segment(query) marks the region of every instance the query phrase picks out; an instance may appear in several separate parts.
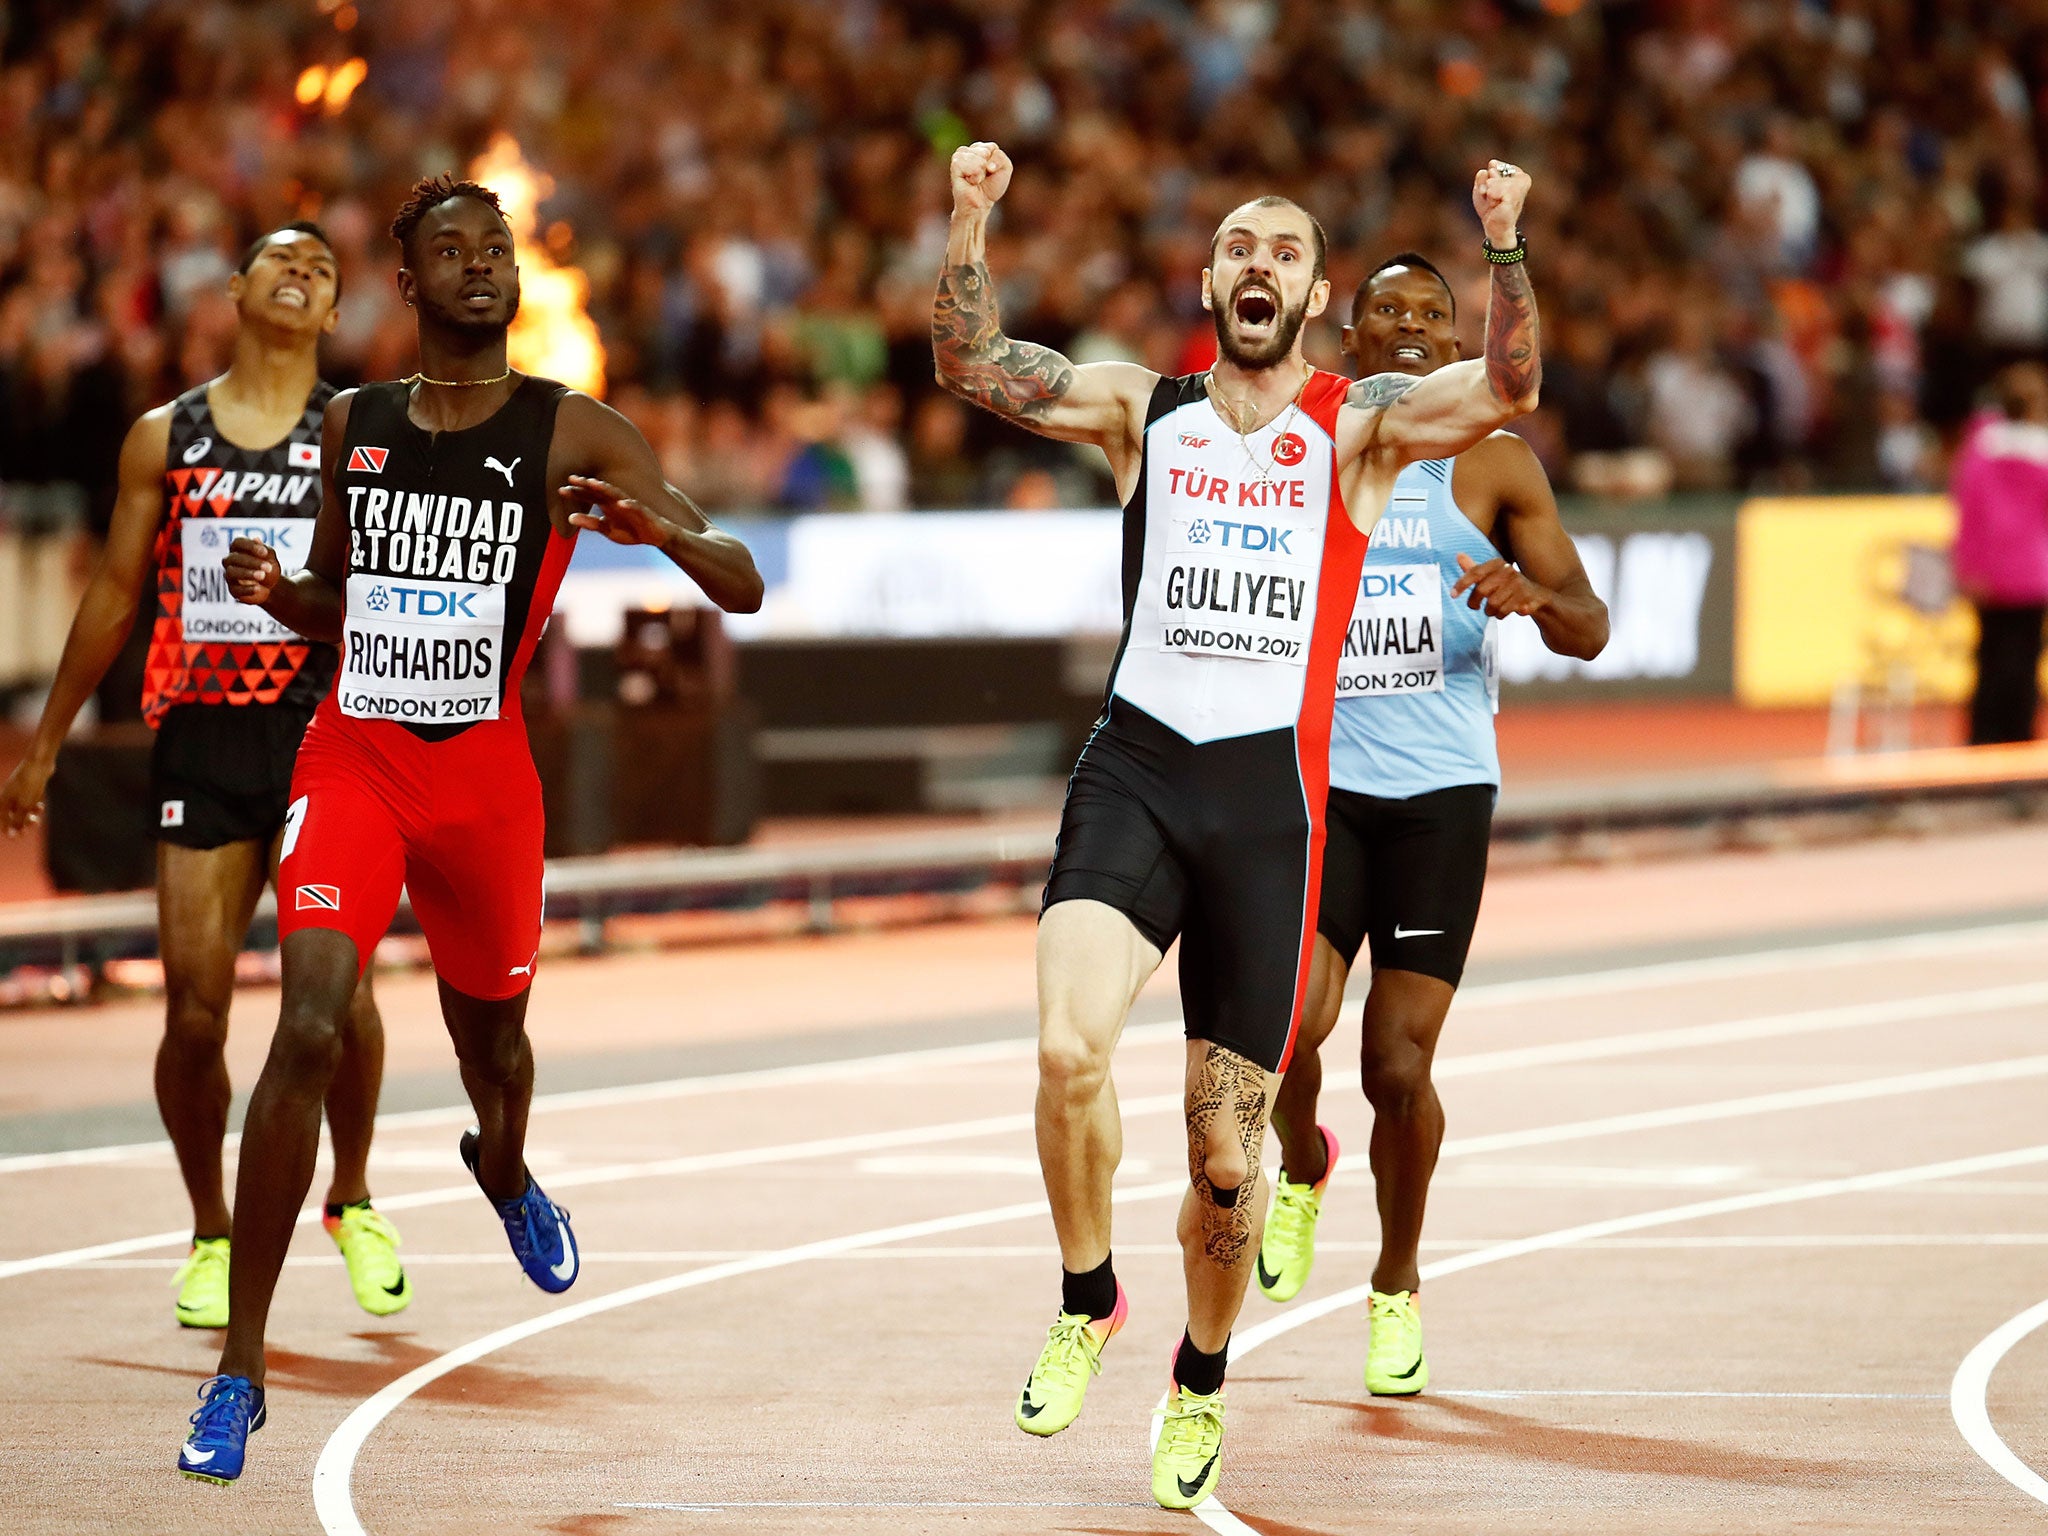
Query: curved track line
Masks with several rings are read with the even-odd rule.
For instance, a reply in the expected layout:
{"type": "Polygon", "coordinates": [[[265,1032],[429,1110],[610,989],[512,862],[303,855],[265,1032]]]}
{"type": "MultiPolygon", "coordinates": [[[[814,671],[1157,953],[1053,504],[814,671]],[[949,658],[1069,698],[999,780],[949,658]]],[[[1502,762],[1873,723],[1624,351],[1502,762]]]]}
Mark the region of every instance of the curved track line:
{"type": "MultiPolygon", "coordinates": [[[[1587,1223],[1502,1243],[1427,1264],[1420,1269],[1423,1280],[1438,1279],[1473,1268],[1627,1232],[1847,1194],[1871,1192],[2048,1162],[2048,1144],[1822,1181],[1692,1203],[1587,1223]]],[[[1372,1290],[1369,1282],[1291,1309],[1232,1340],[1229,1363],[1234,1365],[1253,1350],[1293,1330],[1367,1300],[1372,1290]]],[[[1212,1497],[1192,1512],[1212,1529],[1242,1536],[1251,1529],[1212,1497]]],[[[1994,1340],[2030,1317],[2035,1327],[2048,1319],[2048,1302],[1992,1335],[1994,1340]]],[[[2008,1348],[2027,1329],[2009,1339],[2008,1348]]]]}
{"type": "MultiPolygon", "coordinates": [[[[1468,986],[1459,993],[1456,1009],[1503,1006],[1575,996],[1588,996],[1809,968],[1980,951],[2048,937],[2048,922],[2022,922],[1620,967],[1551,977],[1468,986]]],[[[906,1066],[942,1065],[1014,1058],[1033,1049],[1035,1041],[1021,1038],[780,1067],[536,1095],[533,1112],[600,1107],[684,1097],[739,1088],[833,1081],[906,1066]]],[[[0,1174],[93,1164],[171,1150],[168,1140],[0,1157],[0,1174]]],[[[467,1124],[472,1112],[463,1105],[381,1115],[376,1123],[383,1128],[467,1124]]],[[[1181,1020],[1128,1026],[1120,1043],[1151,1044],[1177,1038],[1181,1020]]],[[[240,1144],[237,1133],[226,1144],[240,1144]]]]}
{"type": "MultiPolygon", "coordinates": [[[[313,1482],[315,1510],[329,1536],[368,1536],[355,1513],[350,1485],[355,1457],[371,1432],[396,1407],[432,1381],[497,1350],[567,1324],[647,1300],[723,1280],[906,1240],[992,1225],[1046,1214],[1047,1204],[1041,1199],[811,1242],[754,1257],[693,1270],[597,1297],[504,1328],[430,1361],[390,1383],[351,1412],[325,1444],[315,1467],[313,1482]]],[[[1186,1189],[1185,1178],[1114,1191],[1113,1200],[1119,1204],[1178,1195],[1186,1189]]]]}
{"type": "MultiPolygon", "coordinates": [[[[1684,1049],[1717,1042],[1993,1011],[2048,1000],[2048,982],[1921,998],[1916,1009],[1899,1002],[1843,1006],[1785,1015],[1448,1058],[1436,1068],[1442,1078],[1684,1049]]],[[[2035,1056],[1845,1083],[1447,1141],[1440,1152],[1449,1157],[1799,1108],[2048,1074],[2048,1056],[2035,1056]]],[[[553,1190],[935,1143],[1031,1128],[1032,1116],[1021,1114],[961,1122],[567,1171],[549,1177],[553,1190]]],[[[190,1232],[180,1229],[0,1263],[0,1280],[187,1243],[190,1232]]],[[[472,1183],[379,1198],[379,1209],[394,1212],[467,1202],[476,1196],[472,1183]]],[[[1179,1110],[1182,1096],[1169,1093],[1130,1100],[1121,1107],[1125,1118],[1179,1110]]],[[[319,1206],[302,1210],[297,1223],[310,1224],[321,1215],[319,1206]]]]}
{"type": "Polygon", "coordinates": [[[2007,1446],[1990,1420],[1987,1399],[1990,1378],[2006,1354],[2029,1335],[2048,1322],[2048,1302],[2043,1302],[2012,1318],[1976,1345],[1962,1361],[1953,1379],[1950,1394],[1951,1415],[1967,1444],[1998,1474],[2034,1500],[2048,1505],[2048,1481],[2028,1466],[2007,1446]]]}
{"type": "MultiPolygon", "coordinates": [[[[315,1473],[315,1505],[328,1536],[368,1536],[354,1513],[349,1483],[355,1456],[375,1426],[404,1400],[444,1374],[507,1345],[585,1317],[724,1278],[908,1240],[916,1236],[990,1224],[1046,1209],[1040,1201],[960,1216],[803,1245],[645,1283],[503,1329],[426,1364],[391,1383],[349,1415],[322,1452],[315,1473]]],[[[1428,1265],[1423,1273],[1430,1278],[1552,1247],[1697,1217],[1906,1181],[1896,1174],[1878,1174],[1741,1195],[1570,1228],[1542,1236],[1498,1244],[1428,1265]]],[[[1730,1105],[1748,1106],[1734,1113],[1754,1114],[1795,1107],[1805,1094],[1840,1094],[1838,1086],[1685,1107],[1653,1114],[1563,1124],[1525,1133],[1519,1145],[1731,1117],[1730,1105]]],[[[1233,1348],[1234,1359],[1272,1337],[1364,1298],[1369,1284],[1296,1310],[1248,1332],[1233,1348]]],[[[1928,1167],[1945,1170],[1923,1176],[1942,1177],[2048,1159],[2048,1146],[1928,1167]]],[[[1872,1081],[1897,1094],[1953,1085],[1957,1068],[1872,1081]]],[[[1181,1192],[1185,1183],[1176,1180],[1115,1192],[1117,1202],[1126,1203],[1181,1192]]],[[[2022,1058],[2026,1065],[2048,1071],[2048,1058],[2022,1058]]],[[[1249,1529],[1240,1523],[1215,1528],[1239,1532],[1249,1529]]]]}

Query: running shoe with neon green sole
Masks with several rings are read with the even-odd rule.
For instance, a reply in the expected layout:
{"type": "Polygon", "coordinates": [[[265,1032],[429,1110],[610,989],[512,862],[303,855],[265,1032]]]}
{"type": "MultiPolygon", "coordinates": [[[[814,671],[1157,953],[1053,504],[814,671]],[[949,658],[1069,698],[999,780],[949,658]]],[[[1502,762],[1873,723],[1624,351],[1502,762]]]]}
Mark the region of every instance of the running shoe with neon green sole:
{"type": "Polygon", "coordinates": [[[1317,1127],[1325,1142],[1327,1157],[1325,1173],[1314,1185],[1292,1183],[1283,1176],[1276,1178],[1273,1200],[1267,1218],[1254,1273],[1261,1292],[1271,1300],[1284,1303],[1294,1298],[1305,1284],[1313,1267],[1315,1234],[1321,1200],[1340,1157],[1337,1139],[1327,1126],[1317,1127]]]}
{"type": "Polygon", "coordinates": [[[1224,1392],[1206,1396],[1191,1392],[1175,1383],[1160,1413],[1162,1421],[1153,1456],[1153,1495],[1162,1508],[1188,1510],[1212,1495],[1220,1480],[1220,1450],[1223,1436],[1224,1392]]]}
{"type": "Polygon", "coordinates": [[[340,1217],[323,1216],[323,1225],[344,1258],[354,1296],[365,1312],[384,1317],[404,1309],[413,1297],[409,1280],[395,1253],[401,1240],[395,1226],[366,1202],[343,1207],[340,1217]]]}
{"type": "Polygon", "coordinates": [[[175,1314],[179,1325],[190,1328],[213,1329],[225,1328],[229,1320],[229,1238],[194,1239],[187,1257],[172,1279],[178,1290],[175,1306],[175,1314]]]}
{"type": "Polygon", "coordinates": [[[1114,1307],[1108,1317],[1099,1319],[1061,1311],[1048,1331],[1048,1339],[1018,1399],[1014,1417],[1019,1429],[1037,1436],[1052,1436],[1070,1425],[1080,1413],[1090,1378],[1101,1371],[1101,1354],[1106,1343],[1124,1325],[1128,1311],[1127,1296],[1119,1282],[1114,1307]]]}
{"type": "Polygon", "coordinates": [[[1389,1294],[1373,1290],[1369,1299],[1371,1333],[1363,1380],[1369,1393],[1376,1396],[1404,1396],[1420,1394],[1428,1385],[1429,1373],[1423,1350],[1422,1329],[1419,1314],[1419,1297],[1407,1290],[1389,1294]]]}

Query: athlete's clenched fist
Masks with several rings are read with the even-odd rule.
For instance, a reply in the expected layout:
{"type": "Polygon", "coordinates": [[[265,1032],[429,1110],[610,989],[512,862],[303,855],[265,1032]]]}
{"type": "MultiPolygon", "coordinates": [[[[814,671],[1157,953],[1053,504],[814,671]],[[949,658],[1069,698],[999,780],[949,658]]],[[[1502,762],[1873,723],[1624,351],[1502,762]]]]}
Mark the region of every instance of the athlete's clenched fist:
{"type": "Polygon", "coordinates": [[[1516,245],[1521,212],[1531,184],[1528,172],[1507,162],[1493,160],[1475,176],[1473,203],[1484,228],[1488,244],[1497,250],[1505,251],[1516,245]]]}
{"type": "Polygon", "coordinates": [[[955,151],[951,159],[950,174],[955,212],[986,213],[1005,194],[1015,168],[1008,156],[994,143],[982,141],[967,145],[955,151]]]}
{"type": "Polygon", "coordinates": [[[231,596],[238,602],[260,606],[269,600],[282,578],[281,564],[272,548],[256,540],[239,536],[232,541],[229,553],[223,558],[223,568],[231,596]]]}

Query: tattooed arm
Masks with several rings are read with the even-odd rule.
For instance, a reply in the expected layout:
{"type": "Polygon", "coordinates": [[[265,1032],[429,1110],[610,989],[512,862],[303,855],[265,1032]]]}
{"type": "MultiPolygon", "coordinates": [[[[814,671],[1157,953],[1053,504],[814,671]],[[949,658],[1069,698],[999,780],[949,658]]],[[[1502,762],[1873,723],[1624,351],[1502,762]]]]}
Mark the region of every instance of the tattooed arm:
{"type": "MultiPolygon", "coordinates": [[[[1353,385],[1340,426],[1340,454],[1348,460],[1353,454],[1377,457],[1393,468],[1420,459],[1451,457],[1537,405],[1541,374],[1537,308],[1525,263],[1494,265],[1483,358],[1447,365],[1424,377],[1401,374],[1378,374],[1353,385]]],[[[1527,173],[1495,161],[1479,173],[1473,196],[1490,246],[1503,252],[1517,245],[1519,215],[1528,187],[1527,173]]]]}
{"type": "Polygon", "coordinates": [[[986,231],[991,209],[1007,189],[1013,165],[996,145],[977,142],[954,153],[951,169],[954,204],[946,257],[934,300],[932,335],[937,380],[948,391],[1044,436],[1102,446],[1126,496],[1136,475],[1146,405],[1157,376],[1136,364],[1106,363],[1077,366],[1053,349],[1009,338],[1002,332],[995,286],[986,264],[986,231]]]}

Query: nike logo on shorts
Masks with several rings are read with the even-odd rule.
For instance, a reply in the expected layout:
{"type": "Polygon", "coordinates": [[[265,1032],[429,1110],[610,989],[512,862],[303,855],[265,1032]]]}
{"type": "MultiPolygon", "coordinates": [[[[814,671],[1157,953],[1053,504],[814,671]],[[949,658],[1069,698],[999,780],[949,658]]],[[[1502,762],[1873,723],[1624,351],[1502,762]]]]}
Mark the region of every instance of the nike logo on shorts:
{"type": "Polygon", "coordinates": [[[1397,924],[1393,935],[1396,940],[1424,936],[1442,936],[1446,931],[1437,929],[1404,929],[1397,924]]]}

